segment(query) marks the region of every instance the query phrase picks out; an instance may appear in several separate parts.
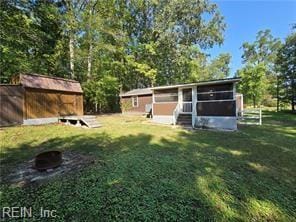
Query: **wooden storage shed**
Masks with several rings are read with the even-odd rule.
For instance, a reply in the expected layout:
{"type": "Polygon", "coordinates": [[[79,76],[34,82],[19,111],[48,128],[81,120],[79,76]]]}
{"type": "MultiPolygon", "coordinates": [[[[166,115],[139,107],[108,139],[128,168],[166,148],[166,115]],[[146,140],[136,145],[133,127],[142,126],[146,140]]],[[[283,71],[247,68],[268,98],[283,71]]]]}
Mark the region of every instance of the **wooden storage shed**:
{"type": "Polygon", "coordinates": [[[34,74],[19,74],[12,79],[13,85],[1,85],[0,88],[1,106],[0,121],[0,125],[23,124],[32,124],[56,122],[58,117],[62,116],[77,115],[83,115],[83,92],[79,82],[73,80],[34,74]]]}
{"type": "Polygon", "coordinates": [[[0,126],[5,126],[18,124],[22,124],[23,122],[23,117],[24,95],[24,90],[21,86],[17,85],[10,85],[6,84],[4,85],[0,85],[0,126]]]}

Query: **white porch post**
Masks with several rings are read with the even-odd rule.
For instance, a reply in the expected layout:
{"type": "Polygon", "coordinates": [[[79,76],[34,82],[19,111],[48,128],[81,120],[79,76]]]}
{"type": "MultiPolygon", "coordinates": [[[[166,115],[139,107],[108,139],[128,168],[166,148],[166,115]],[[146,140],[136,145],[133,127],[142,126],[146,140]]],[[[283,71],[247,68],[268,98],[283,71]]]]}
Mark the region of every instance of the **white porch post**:
{"type": "Polygon", "coordinates": [[[236,83],[233,83],[233,98],[235,102],[236,116],[237,118],[238,116],[238,112],[237,103],[236,88],[236,83]]]}
{"type": "Polygon", "coordinates": [[[192,89],[192,126],[194,129],[195,122],[195,118],[197,114],[196,110],[197,96],[197,86],[193,86],[192,89]]]}
{"type": "Polygon", "coordinates": [[[154,116],[154,112],[153,107],[155,102],[154,91],[153,89],[152,92],[152,102],[151,106],[152,112],[152,119],[154,116]]]}
{"type": "Polygon", "coordinates": [[[183,95],[182,90],[183,89],[179,87],[178,90],[178,106],[181,110],[182,109],[183,95]]]}

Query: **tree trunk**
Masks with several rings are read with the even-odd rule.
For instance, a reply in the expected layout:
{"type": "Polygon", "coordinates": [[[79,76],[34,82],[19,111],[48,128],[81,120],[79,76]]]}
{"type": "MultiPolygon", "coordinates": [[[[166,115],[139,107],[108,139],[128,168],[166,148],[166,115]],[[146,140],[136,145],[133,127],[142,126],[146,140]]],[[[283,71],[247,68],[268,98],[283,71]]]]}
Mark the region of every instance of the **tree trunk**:
{"type": "MultiPolygon", "coordinates": [[[[89,11],[88,25],[87,30],[88,34],[89,48],[87,62],[87,80],[90,80],[91,78],[92,59],[93,44],[92,41],[92,22],[93,8],[91,7],[90,6],[89,11]]],[[[95,6],[96,5],[92,6],[95,7],[95,6]]]]}
{"type": "Polygon", "coordinates": [[[277,112],[279,112],[279,77],[277,74],[277,112]]]}
{"type": "Polygon", "coordinates": [[[88,59],[87,74],[87,80],[90,80],[92,75],[91,76],[92,61],[92,57],[93,45],[91,41],[89,45],[88,59]]]}
{"type": "Polygon", "coordinates": [[[292,111],[294,114],[295,110],[295,83],[293,78],[292,76],[291,83],[291,92],[292,90],[291,101],[292,111]]]}
{"type": "Polygon", "coordinates": [[[70,67],[71,79],[74,79],[75,78],[74,67],[74,36],[71,32],[69,40],[69,46],[70,62],[70,67]]]}
{"type": "Polygon", "coordinates": [[[256,100],[254,95],[253,97],[253,108],[257,107],[256,106],[256,100]]]}

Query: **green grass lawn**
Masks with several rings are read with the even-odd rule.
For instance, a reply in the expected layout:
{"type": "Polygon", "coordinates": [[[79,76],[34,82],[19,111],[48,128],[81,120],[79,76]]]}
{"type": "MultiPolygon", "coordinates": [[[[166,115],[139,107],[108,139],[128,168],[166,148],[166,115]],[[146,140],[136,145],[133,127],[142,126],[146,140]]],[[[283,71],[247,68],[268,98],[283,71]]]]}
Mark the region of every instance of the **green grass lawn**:
{"type": "Polygon", "coordinates": [[[56,178],[43,185],[24,188],[14,188],[1,183],[1,206],[26,206],[35,209],[44,208],[57,210],[57,221],[111,221],[115,220],[136,221],[296,221],[296,115],[286,113],[264,112],[263,126],[240,126],[238,132],[202,131],[204,130],[189,131],[172,127],[152,124],[142,117],[120,116],[102,116],[98,118],[104,127],[96,129],[86,129],[57,125],[4,128],[0,130],[1,152],[1,177],[13,170],[16,165],[32,158],[38,152],[51,149],[71,150],[94,156],[98,161],[81,171],[72,173],[62,177],[56,178]]]}

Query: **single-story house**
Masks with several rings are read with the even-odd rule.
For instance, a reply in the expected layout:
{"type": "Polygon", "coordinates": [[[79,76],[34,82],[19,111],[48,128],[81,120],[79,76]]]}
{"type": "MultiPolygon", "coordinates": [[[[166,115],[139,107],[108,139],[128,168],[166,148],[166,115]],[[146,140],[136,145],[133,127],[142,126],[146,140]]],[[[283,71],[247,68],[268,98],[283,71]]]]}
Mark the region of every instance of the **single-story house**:
{"type": "Polygon", "coordinates": [[[0,126],[4,126],[18,124],[34,124],[56,122],[58,121],[58,117],[70,115],[83,115],[83,92],[79,82],[73,80],[36,74],[18,74],[13,77],[12,84],[0,84],[0,100],[1,104],[0,115],[0,126]]]}
{"type": "Polygon", "coordinates": [[[147,107],[151,108],[152,100],[152,90],[149,88],[145,88],[141,89],[136,89],[123,93],[120,94],[121,100],[121,108],[123,113],[143,114],[147,112],[147,107]]]}
{"type": "Polygon", "coordinates": [[[236,85],[240,78],[229,78],[225,79],[207,81],[203,81],[195,83],[183,84],[164,86],[160,86],[149,88],[132,90],[128,92],[120,94],[123,113],[147,113],[150,107],[153,121],[158,123],[188,125],[201,128],[208,128],[237,129],[237,116],[242,108],[242,94],[238,97],[236,93],[236,85]]]}

